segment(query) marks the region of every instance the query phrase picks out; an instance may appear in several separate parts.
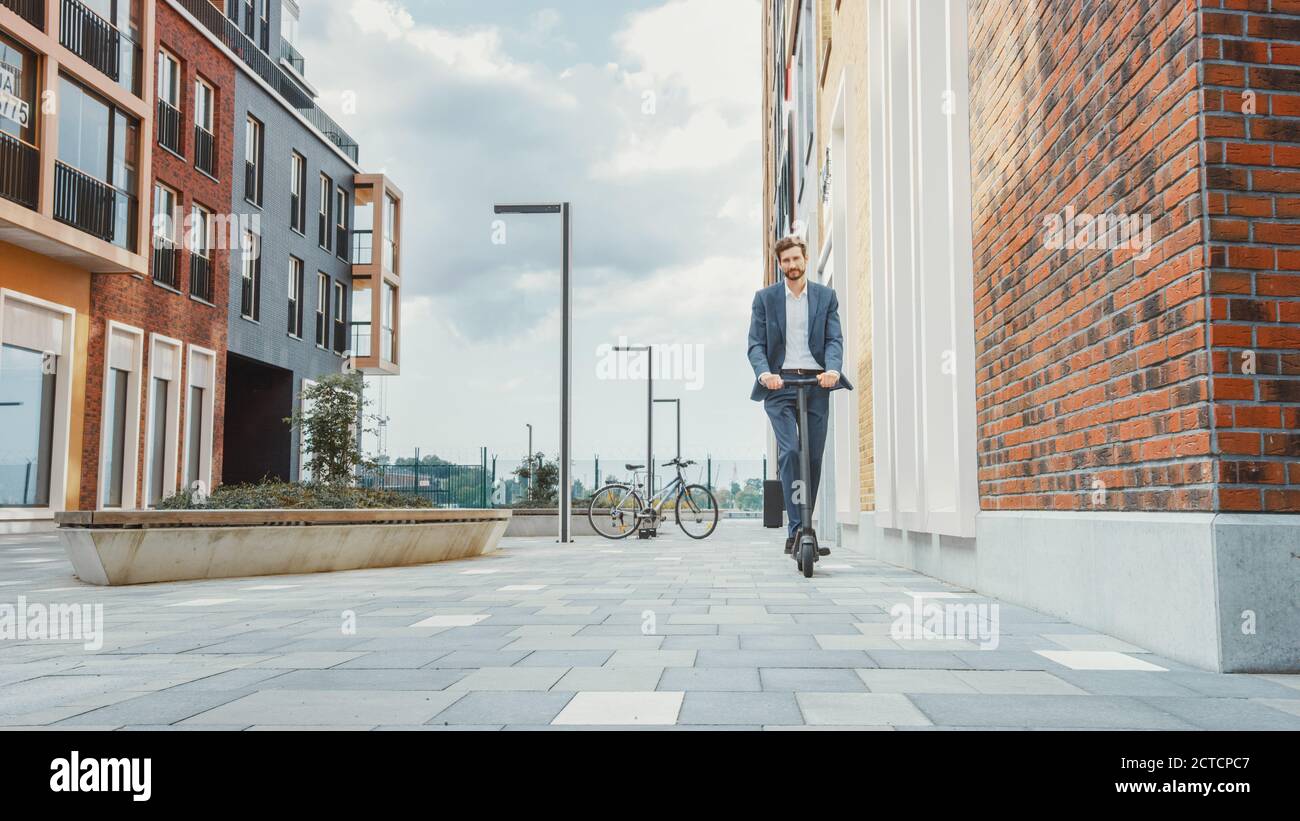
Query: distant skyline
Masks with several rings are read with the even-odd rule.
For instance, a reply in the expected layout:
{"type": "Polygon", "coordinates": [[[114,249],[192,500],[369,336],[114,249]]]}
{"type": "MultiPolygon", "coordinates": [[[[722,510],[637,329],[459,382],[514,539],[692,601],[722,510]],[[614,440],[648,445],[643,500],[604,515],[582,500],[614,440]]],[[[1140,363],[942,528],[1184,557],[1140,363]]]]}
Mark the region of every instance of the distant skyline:
{"type": "MultiPolygon", "coordinates": [[[[574,218],[574,457],[638,455],[645,448],[645,381],[622,378],[607,356],[608,345],[652,343],[683,354],[677,380],[655,380],[656,397],[683,399],[683,456],[761,458],[766,421],[761,405],[748,399],[752,376],[745,358],[749,306],[761,281],[760,10],[758,0],[626,0],[602,2],[308,0],[304,5],[300,49],[323,108],[360,142],[362,168],[389,173],[404,191],[402,374],[386,380],[387,450],[393,456],[432,452],[453,461],[476,461],[480,445],[509,462],[527,451],[527,423],[533,423],[535,450],[559,451],[559,221],[555,216],[507,217],[503,245],[492,202],[571,200],[574,218]],[[341,61],[326,55],[365,55],[341,61]]],[[[656,409],[656,453],[671,455],[675,445],[674,408],[664,403],[656,409]]],[[[380,396],[379,379],[370,379],[370,396],[380,396]]]]}

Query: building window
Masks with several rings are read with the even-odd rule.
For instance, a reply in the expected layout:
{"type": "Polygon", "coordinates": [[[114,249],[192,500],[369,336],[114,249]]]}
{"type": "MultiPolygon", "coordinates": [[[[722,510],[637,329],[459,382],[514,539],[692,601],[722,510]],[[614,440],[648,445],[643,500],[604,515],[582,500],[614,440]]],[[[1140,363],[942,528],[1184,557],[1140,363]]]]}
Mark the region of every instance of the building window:
{"type": "Polygon", "coordinates": [[[165,50],[160,50],[158,54],[157,79],[157,112],[158,126],[157,131],[159,144],[175,154],[181,154],[181,125],[182,119],[180,110],[181,70],[179,62],[175,57],[165,50]]]}
{"type": "Polygon", "coordinates": [[[341,259],[347,259],[349,245],[348,238],[347,211],[348,193],[343,187],[337,187],[335,194],[335,249],[337,257],[341,259]]]}
{"type": "Polygon", "coordinates": [[[149,362],[150,386],[148,403],[145,471],[146,505],[154,507],[163,499],[175,493],[177,488],[177,456],[179,448],[179,416],[182,353],[180,341],[151,334],[151,346],[149,362]]]}
{"type": "Polygon", "coordinates": [[[5,35],[0,34],[0,150],[7,173],[0,175],[0,196],[30,208],[36,208],[39,190],[40,153],[34,143],[35,135],[33,110],[35,98],[36,59],[32,52],[22,47],[5,35]]]}
{"type": "Polygon", "coordinates": [[[262,159],[264,155],[264,127],[260,121],[249,115],[246,122],[245,145],[245,199],[255,205],[260,207],[263,201],[262,194],[262,159]]]}
{"type": "Polygon", "coordinates": [[[371,343],[372,321],[372,289],[368,287],[354,287],[352,299],[352,342],[351,349],[353,357],[366,358],[372,355],[371,343]]]}
{"type": "Polygon", "coordinates": [[[383,294],[381,324],[381,358],[386,361],[396,363],[395,335],[395,324],[397,301],[397,289],[391,284],[386,281],[383,285],[383,294]]]}
{"type": "Polygon", "coordinates": [[[331,227],[332,223],[331,214],[333,187],[332,180],[326,174],[321,173],[319,183],[318,239],[318,244],[327,251],[331,249],[331,227]]]}
{"type": "Polygon", "coordinates": [[[58,155],[54,177],[54,215],[56,219],[130,251],[135,250],[138,221],[137,200],[139,142],[137,121],[65,76],[60,75],[58,102],[58,155]]]}
{"type": "Polygon", "coordinates": [[[244,231],[243,258],[241,273],[241,316],[256,321],[260,319],[260,237],[252,231],[244,231]]]}
{"type": "Polygon", "coordinates": [[[139,399],[143,349],[143,331],[109,321],[105,341],[106,354],[101,416],[99,502],[102,507],[134,507],[139,435],[139,399]]]}
{"type": "Polygon", "coordinates": [[[178,201],[178,193],[162,183],[154,183],[154,205],[152,227],[153,244],[152,263],[154,281],[170,288],[179,290],[179,255],[176,220],[178,201]]]}
{"type": "Polygon", "coordinates": [[[269,52],[269,39],[270,33],[269,18],[270,0],[259,0],[260,6],[259,35],[259,46],[263,52],[269,52]]]}
{"type": "Polygon", "coordinates": [[[62,509],[68,437],[66,431],[71,396],[72,310],[0,290],[0,507],[46,507],[62,509]]]}
{"type": "Polygon", "coordinates": [[[215,177],[215,125],[214,121],[215,111],[215,92],[212,86],[200,78],[196,78],[195,83],[194,151],[196,168],[204,173],[215,177]]]}
{"type": "Polygon", "coordinates": [[[387,270],[397,273],[398,243],[397,231],[398,227],[398,207],[396,199],[389,194],[385,193],[384,198],[385,202],[384,211],[384,232],[383,265],[387,270]]]}
{"type": "Polygon", "coordinates": [[[337,353],[343,353],[346,349],[347,338],[344,317],[345,312],[346,286],[340,282],[334,282],[333,327],[333,350],[337,353]]]}
{"type": "Polygon", "coordinates": [[[329,314],[330,282],[329,276],[323,272],[318,272],[317,304],[315,338],[316,345],[321,348],[326,348],[328,339],[328,329],[327,325],[329,314]]]}
{"type": "Polygon", "coordinates": [[[288,283],[288,334],[301,339],[303,319],[303,305],[304,269],[302,260],[291,256],[288,283]]]}
{"type": "Polygon", "coordinates": [[[291,155],[291,180],[290,225],[293,230],[299,233],[305,233],[305,209],[306,159],[295,150],[291,155]]]}
{"type": "Polygon", "coordinates": [[[190,291],[192,295],[208,302],[213,302],[213,285],[211,251],[212,213],[196,203],[192,205],[190,233],[190,291]]]}
{"type": "Polygon", "coordinates": [[[215,352],[190,345],[188,368],[188,391],[186,411],[185,468],[184,474],[187,488],[194,489],[201,486],[205,491],[211,487],[211,466],[213,433],[215,352]]]}

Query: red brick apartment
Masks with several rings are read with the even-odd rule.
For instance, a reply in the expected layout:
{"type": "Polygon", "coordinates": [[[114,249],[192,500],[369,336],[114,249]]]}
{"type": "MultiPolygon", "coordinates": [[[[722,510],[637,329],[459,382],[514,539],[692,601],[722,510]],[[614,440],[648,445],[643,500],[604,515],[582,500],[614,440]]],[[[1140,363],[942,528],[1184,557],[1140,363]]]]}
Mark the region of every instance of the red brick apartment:
{"type": "Polygon", "coordinates": [[[175,491],[201,482],[208,489],[220,478],[230,242],[227,215],[230,210],[235,69],[229,58],[166,3],[156,4],[157,42],[150,50],[155,107],[150,187],[143,193],[151,219],[148,275],[95,274],[91,281],[90,328],[80,502],[83,509],[148,507],[175,491]]]}
{"type": "Polygon", "coordinates": [[[1231,671],[1300,670],[1300,163],[1300,0],[865,0],[766,0],[764,16],[765,247],[796,227],[807,232],[812,274],[838,291],[845,337],[845,366],[861,389],[835,398],[819,527],[888,561],[1074,621],[1199,667],[1231,671]]]}

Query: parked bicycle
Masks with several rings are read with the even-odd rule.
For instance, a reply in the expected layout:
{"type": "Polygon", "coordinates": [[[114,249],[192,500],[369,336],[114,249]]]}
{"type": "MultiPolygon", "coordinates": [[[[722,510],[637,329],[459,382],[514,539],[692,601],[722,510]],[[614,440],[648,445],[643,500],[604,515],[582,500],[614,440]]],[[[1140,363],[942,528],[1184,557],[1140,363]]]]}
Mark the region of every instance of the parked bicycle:
{"type": "Polygon", "coordinates": [[[636,530],[654,535],[660,522],[667,518],[667,507],[671,507],[676,523],[690,538],[703,539],[710,535],[716,527],[720,514],[718,503],[710,490],[704,485],[687,483],[682,474],[683,468],[693,465],[696,461],[675,458],[662,466],[675,466],[677,476],[647,500],[642,499],[643,482],[637,481],[638,471],[646,466],[629,464],[625,467],[634,474],[632,483],[616,482],[604,485],[593,494],[588,511],[589,521],[597,534],[612,539],[624,539],[636,530]]]}

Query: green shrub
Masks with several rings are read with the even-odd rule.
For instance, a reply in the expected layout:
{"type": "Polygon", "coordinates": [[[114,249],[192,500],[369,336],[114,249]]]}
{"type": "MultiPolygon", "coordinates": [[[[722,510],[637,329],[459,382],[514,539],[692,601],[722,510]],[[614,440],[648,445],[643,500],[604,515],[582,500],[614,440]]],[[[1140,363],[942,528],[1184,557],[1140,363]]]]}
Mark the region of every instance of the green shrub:
{"type": "Polygon", "coordinates": [[[159,510],[207,509],[344,509],[373,508],[429,508],[433,506],[429,500],[418,496],[380,489],[318,483],[265,481],[257,483],[220,485],[201,502],[190,489],[186,489],[164,499],[158,505],[159,510]]]}

